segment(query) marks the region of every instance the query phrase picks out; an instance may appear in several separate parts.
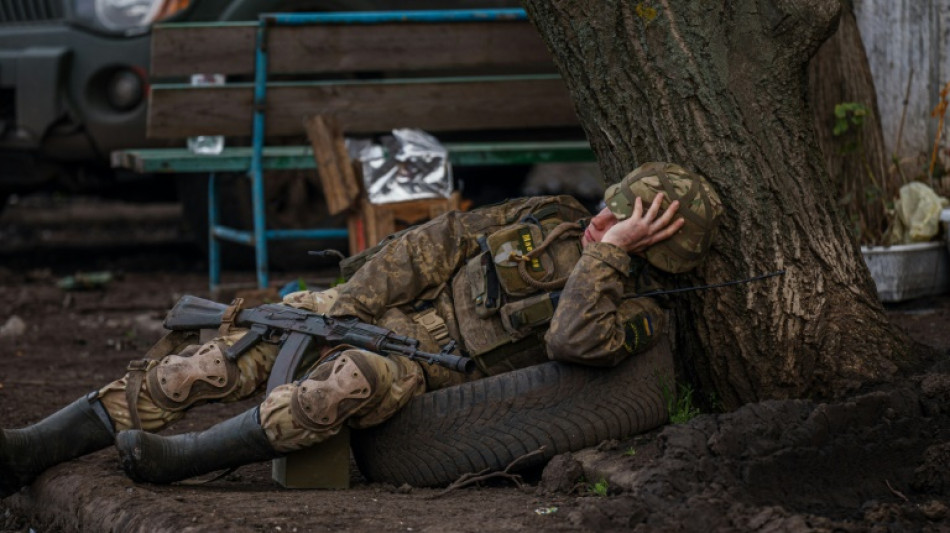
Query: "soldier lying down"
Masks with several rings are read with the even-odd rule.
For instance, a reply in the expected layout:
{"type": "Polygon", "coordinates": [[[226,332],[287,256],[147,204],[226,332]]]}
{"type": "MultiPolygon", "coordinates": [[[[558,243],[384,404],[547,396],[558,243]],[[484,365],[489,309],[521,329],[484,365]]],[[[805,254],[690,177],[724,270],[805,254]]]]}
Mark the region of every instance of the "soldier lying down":
{"type": "Polygon", "coordinates": [[[124,376],[29,427],[0,432],[0,497],[13,493],[53,465],[116,444],[124,470],[135,480],[166,483],[224,468],[265,460],[318,444],[337,433],[344,424],[360,429],[384,422],[418,394],[550,360],[609,367],[652,347],[664,331],[664,314],[652,298],[635,298],[646,265],[671,273],[685,272],[699,264],[707,253],[721,213],[721,201],[705,179],[672,163],[648,163],[635,170],[605,192],[605,208],[592,217],[577,201],[567,196],[519,199],[466,212],[449,212],[392,240],[359,269],[347,283],[327,291],[291,293],[282,304],[337,317],[352,317],[421,340],[421,349],[434,353],[451,340],[478,365],[474,372],[462,373],[404,357],[389,357],[347,345],[323,346],[317,360],[301,379],[272,388],[260,405],[202,432],[165,437],[153,434],[180,418],[195,404],[244,400],[264,388],[280,346],[259,342],[233,360],[223,354],[248,331],[226,322],[217,338],[199,345],[192,334],[173,331],[157,343],[142,360],[132,362],[124,376]]]}

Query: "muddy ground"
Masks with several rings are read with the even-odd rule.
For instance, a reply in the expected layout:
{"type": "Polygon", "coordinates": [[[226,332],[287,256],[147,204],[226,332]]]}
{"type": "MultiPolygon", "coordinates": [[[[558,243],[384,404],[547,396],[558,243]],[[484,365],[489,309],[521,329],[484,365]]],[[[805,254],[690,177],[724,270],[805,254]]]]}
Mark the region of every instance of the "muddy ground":
{"type": "MultiPolygon", "coordinates": [[[[544,472],[526,472],[522,488],[505,479],[448,492],[374,484],[353,472],[354,487],[344,491],[286,490],[271,480],[269,464],[251,465],[205,485],[159,486],[133,483],[120,472],[113,448],[51,469],[30,487],[0,502],[0,525],[3,531],[318,531],[334,530],[445,531],[545,530],[744,531],[950,531],[950,385],[950,297],[923,299],[889,308],[887,314],[915,340],[931,348],[916,347],[930,362],[905,380],[833,404],[803,400],[757,403],[727,414],[710,414],[624,442],[612,442],[569,456],[558,456],[544,472]]],[[[174,230],[160,239],[131,238],[126,243],[39,244],[40,238],[14,239],[15,228],[0,218],[0,327],[0,427],[18,427],[35,421],[122,374],[128,361],[138,358],[160,333],[155,325],[180,294],[208,295],[204,260],[174,230]],[[65,290],[56,283],[79,271],[109,271],[114,279],[93,290],[65,290]]],[[[211,405],[198,408],[168,432],[194,431],[249,408],[250,401],[239,405],[211,405]]],[[[322,279],[313,273],[276,273],[274,284],[300,278],[322,279]]],[[[251,282],[249,273],[231,273],[227,281],[251,282]]]]}

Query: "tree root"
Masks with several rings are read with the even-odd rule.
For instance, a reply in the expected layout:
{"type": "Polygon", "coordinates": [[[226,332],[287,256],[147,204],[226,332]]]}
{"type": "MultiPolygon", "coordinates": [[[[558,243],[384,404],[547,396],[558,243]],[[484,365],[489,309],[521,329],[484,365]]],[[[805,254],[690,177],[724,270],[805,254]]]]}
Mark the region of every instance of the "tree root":
{"type": "Polygon", "coordinates": [[[902,499],[905,503],[910,503],[909,498],[901,492],[893,488],[889,481],[885,479],[885,483],[889,490],[896,496],[902,499]]]}
{"type": "Polygon", "coordinates": [[[544,452],[546,446],[543,446],[538,449],[516,458],[501,471],[491,471],[487,469],[474,473],[465,473],[447,487],[428,499],[435,499],[457,489],[493,478],[501,478],[510,480],[519,490],[524,488],[521,476],[517,474],[512,474],[509,472],[515,465],[521,461],[544,452]]]}

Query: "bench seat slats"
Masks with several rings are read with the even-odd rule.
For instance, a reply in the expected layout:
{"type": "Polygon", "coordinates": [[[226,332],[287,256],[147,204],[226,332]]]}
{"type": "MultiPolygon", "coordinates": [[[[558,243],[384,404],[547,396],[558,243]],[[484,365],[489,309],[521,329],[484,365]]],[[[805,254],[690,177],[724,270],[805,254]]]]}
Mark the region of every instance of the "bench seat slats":
{"type": "MultiPolygon", "coordinates": [[[[384,80],[376,82],[344,82],[276,83],[268,85],[266,116],[266,136],[303,135],[303,117],[321,114],[335,115],[345,127],[348,134],[383,132],[396,128],[419,128],[430,132],[521,129],[577,126],[578,120],[563,79],[552,75],[473,78],[442,80],[384,80]]],[[[199,135],[219,135],[246,136],[251,134],[253,102],[252,84],[231,84],[220,87],[191,87],[183,85],[154,85],[150,95],[147,134],[151,139],[182,138],[199,135]]]]}
{"type": "MultiPolygon", "coordinates": [[[[459,71],[489,68],[494,71],[529,72],[556,72],[551,56],[539,35],[527,21],[493,21],[489,22],[461,22],[439,25],[420,23],[391,23],[374,25],[370,29],[362,25],[278,26],[270,28],[268,46],[269,74],[354,72],[433,71],[444,69],[459,71]]],[[[254,70],[257,23],[217,23],[213,24],[169,24],[155,26],[152,37],[151,74],[153,78],[181,77],[196,73],[251,74],[254,70]]]]}

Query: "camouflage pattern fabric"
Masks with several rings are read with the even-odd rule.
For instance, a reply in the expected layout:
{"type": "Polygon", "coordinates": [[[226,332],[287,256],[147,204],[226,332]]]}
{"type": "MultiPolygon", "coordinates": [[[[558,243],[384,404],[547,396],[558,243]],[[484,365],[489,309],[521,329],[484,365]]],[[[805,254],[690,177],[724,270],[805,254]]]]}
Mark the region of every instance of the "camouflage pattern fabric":
{"type": "MultiPolygon", "coordinates": [[[[339,288],[339,298],[329,312],[334,316],[355,316],[364,321],[372,321],[391,307],[410,306],[419,300],[433,301],[439,293],[443,292],[452,278],[464,265],[466,261],[480,251],[478,237],[498,231],[551,204],[561,206],[563,220],[578,220],[591,215],[574,199],[566,196],[520,199],[463,213],[450,212],[416,228],[386,246],[369,262],[353,275],[349,282],[339,288]]],[[[441,316],[445,312],[451,313],[450,309],[438,308],[441,316]]]]}
{"type": "MultiPolygon", "coordinates": [[[[237,360],[239,375],[236,388],[218,402],[231,402],[245,399],[257,392],[266,382],[280,347],[270,344],[260,343],[237,360]]],[[[177,409],[170,409],[149,390],[148,380],[142,380],[137,398],[137,406],[143,430],[158,431],[184,416],[184,410],[200,403],[184,405],[177,409]]],[[[113,420],[117,431],[127,430],[133,427],[126,397],[126,387],[131,376],[127,374],[99,390],[99,399],[113,420]]],[[[325,314],[336,299],[336,291],[332,289],[323,292],[301,291],[288,295],[284,300],[284,304],[325,314]]],[[[168,353],[157,354],[157,358],[149,362],[146,371],[151,371],[170,356],[197,353],[207,346],[213,344],[223,347],[232,345],[243,336],[246,330],[236,329],[224,336],[217,337],[202,345],[187,344],[170,349],[168,353]]]]}
{"type": "MultiPolygon", "coordinates": [[[[418,300],[433,301],[439,314],[451,323],[456,315],[455,304],[447,297],[449,282],[480,249],[476,238],[517,222],[553,200],[575,215],[561,217],[575,220],[590,215],[570,197],[542,198],[520,200],[467,213],[449,213],[420,227],[388,245],[339,289],[339,295],[329,314],[337,316],[356,316],[368,322],[392,307],[409,307],[418,300]]],[[[647,299],[632,301],[624,296],[636,292],[636,280],[629,277],[630,257],[616,246],[600,243],[593,243],[586,248],[564,288],[544,342],[548,359],[606,366],[615,364],[631,354],[625,341],[629,322],[637,315],[647,313],[655,325],[652,335],[663,331],[664,314],[656,303],[647,299]]],[[[455,340],[464,343],[456,324],[448,329],[455,340]]]]}
{"type": "MultiPolygon", "coordinates": [[[[273,344],[259,343],[236,361],[239,372],[236,386],[224,397],[217,400],[223,402],[237,401],[250,397],[266,382],[278,351],[279,347],[273,344]]],[[[154,396],[148,385],[148,380],[143,380],[137,398],[137,406],[143,430],[158,431],[184,416],[185,409],[208,402],[187,403],[176,409],[170,409],[154,396]]],[[[133,427],[125,390],[131,376],[128,374],[100,389],[99,398],[115,425],[116,431],[127,430],[133,427]]],[[[238,329],[223,336],[218,337],[200,346],[195,345],[187,346],[173,354],[166,354],[162,359],[149,361],[149,372],[153,370],[166,357],[174,355],[195,353],[207,345],[216,344],[224,348],[233,344],[243,336],[246,330],[238,329]]]]}
{"type": "Polygon", "coordinates": [[[679,166],[671,163],[654,162],[642,165],[623,178],[621,182],[608,188],[605,194],[605,203],[619,220],[629,217],[633,210],[636,197],[640,198],[645,210],[659,192],[664,193],[663,210],[673,201],[680,200],[680,207],[676,215],[685,219],[686,223],[673,237],[648,248],[645,253],[646,259],[656,267],[671,273],[682,273],[695,268],[705,257],[717,232],[719,219],[722,213],[722,204],[718,195],[706,179],[679,166]]]}
{"type": "MultiPolygon", "coordinates": [[[[356,272],[351,280],[329,292],[301,292],[288,295],[283,303],[335,316],[352,316],[419,339],[426,350],[438,350],[438,345],[425,327],[411,318],[423,307],[434,307],[450,337],[463,343],[449,286],[453,278],[471,257],[481,252],[477,238],[518,222],[548,205],[557,207],[563,220],[578,220],[591,215],[570,197],[541,197],[516,200],[464,213],[449,212],[392,241],[356,272]]],[[[653,300],[628,297],[636,291],[636,278],[629,276],[631,258],[617,246],[592,242],[584,251],[570,275],[542,342],[544,351],[551,360],[605,366],[614,365],[630,355],[649,349],[664,331],[664,313],[653,300]]],[[[484,376],[479,371],[469,376],[398,357],[384,357],[361,350],[346,350],[373,379],[370,393],[348,404],[341,402],[313,407],[325,409],[333,422],[322,426],[312,422],[322,418],[311,412],[305,419],[294,415],[294,397],[303,397],[299,388],[310,382],[334,378],[322,365],[333,364],[325,360],[312,367],[309,378],[275,388],[261,406],[262,427],[277,450],[287,452],[310,446],[335,434],[344,423],[359,428],[381,423],[401,408],[415,395],[484,376]]],[[[264,385],[279,347],[261,343],[238,360],[239,378],[233,390],[218,401],[234,401],[249,397],[264,385]]],[[[136,400],[144,429],[156,431],[184,415],[185,410],[165,410],[155,402],[144,380],[136,400]]],[[[131,426],[124,394],[128,375],[100,390],[101,400],[120,431],[131,426]]],[[[232,345],[244,334],[240,330],[209,341],[224,346],[232,345]]],[[[179,353],[195,350],[182,346],[179,353]]]]}
{"type": "Polygon", "coordinates": [[[636,280],[625,276],[629,272],[631,258],[618,247],[603,243],[590,243],[585,249],[562,294],[556,313],[544,338],[549,357],[554,360],[600,366],[616,365],[627,357],[652,347],[665,329],[665,315],[654,300],[646,298],[625,298],[624,296],[636,291],[636,280]],[[641,329],[644,319],[651,324],[640,337],[638,342],[630,343],[629,331],[641,329]]]}
{"type": "Polygon", "coordinates": [[[312,404],[312,410],[332,416],[332,422],[316,426],[294,412],[294,399],[303,387],[313,387],[321,381],[334,378],[319,374],[322,369],[331,366],[333,362],[324,362],[317,366],[299,383],[288,384],[277,387],[267,396],[260,410],[261,424],[269,441],[277,451],[284,453],[306,448],[323,441],[338,433],[344,423],[356,428],[369,427],[388,419],[400,409],[414,396],[425,392],[425,382],[420,366],[404,358],[388,358],[367,351],[350,349],[344,351],[343,355],[359,358],[361,363],[370,367],[374,378],[374,384],[367,398],[349,408],[338,402],[312,404]]]}
{"type": "MultiPolygon", "coordinates": [[[[360,362],[371,367],[370,371],[376,378],[370,397],[344,418],[333,416],[333,423],[315,428],[293,412],[294,398],[301,388],[315,385],[311,379],[276,387],[267,397],[261,407],[261,422],[270,442],[282,453],[301,449],[323,441],[338,433],[343,424],[358,429],[372,426],[385,421],[405,405],[411,398],[424,392],[461,383],[470,379],[477,379],[481,374],[464,375],[435,365],[411,361],[402,357],[384,357],[368,351],[351,349],[346,352],[360,358],[360,362]]],[[[399,309],[387,309],[376,323],[381,326],[420,340],[420,348],[427,351],[438,351],[438,345],[425,328],[399,309]]],[[[314,376],[320,373],[321,368],[333,364],[328,362],[318,362],[308,371],[308,375],[314,376]]],[[[308,296],[295,293],[284,298],[299,302],[308,296]]],[[[313,407],[337,412],[341,407],[337,404],[313,407]]]]}

